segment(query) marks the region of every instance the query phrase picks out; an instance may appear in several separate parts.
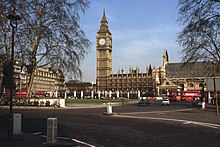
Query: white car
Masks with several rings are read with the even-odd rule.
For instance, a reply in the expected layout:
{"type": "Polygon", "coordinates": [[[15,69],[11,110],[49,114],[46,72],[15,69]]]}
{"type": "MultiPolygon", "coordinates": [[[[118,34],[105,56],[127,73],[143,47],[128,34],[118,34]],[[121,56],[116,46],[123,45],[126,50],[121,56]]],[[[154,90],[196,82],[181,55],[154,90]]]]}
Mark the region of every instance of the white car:
{"type": "Polygon", "coordinates": [[[161,104],[164,105],[170,105],[170,100],[168,99],[163,99],[161,104]]]}

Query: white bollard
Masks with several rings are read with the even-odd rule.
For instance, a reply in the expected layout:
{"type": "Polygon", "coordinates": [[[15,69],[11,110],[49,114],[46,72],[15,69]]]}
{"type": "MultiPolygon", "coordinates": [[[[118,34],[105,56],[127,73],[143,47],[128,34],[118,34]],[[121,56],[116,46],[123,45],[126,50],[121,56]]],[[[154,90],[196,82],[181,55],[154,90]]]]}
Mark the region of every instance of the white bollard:
{"type": "Polygon", "coordinates": [[[57,140],[57,118],[48,118],[47,121],[47,143],[55,143],[57,140]]]}
{"type": "Polygon", "coordinates": [[[107,114],[112,114],[112,107],[111,103],[107,103],[107,114]]]}
{"type": "Polygon", "coordinates": [[[112,95],[112,91],[110,89],[109,93],[109,97],[110,99],[112,95]]]}
{"type": "Polygon", "coordinates": [[[98,93],[98,98],[100,99],[101,92],[99,90],[98,93]]]}
{"type": "Polygon", "coordinates": [[[55,92],[55,96],[57,99],[58,95],[58,91],[55,92]]]}
{"type": "Polygon", "coordinates": [[[91,94],[91,98],[95,97],[94,96],[94,91],[92,89],[91,94]]]}
{"type": "Polygon", "coordinates": [[[74,96],[72,97],[76,98],[77,94],[76,96],[76,91],[74,91],[74,96]]]}
{"type": "Polygon", "coordinates": [[[140,91],[138,89],[138,98],[140,98],[140,91]]]}
{"type": "Polygon", "coordinates": [[[17,113],[13,114],[13,134],[21,134],[21,114],[17,113]]]}
{"type": "Polygon", "coordinates": [[[202,109],[205,109],[205,102],[202,102],[202,109]]]}
{"type": "Polygon", "coordinates": [[[67,99],[67,92],[65,92],[64,97],[64,99],[67,99]]]}
{"type": "Polygon", "coordinates": [[[81,99],[83,99],[83,91],[81,91],[81,99]]]}
{"type": "Polygon", "coordinates": [[[119,91],[116,91],[117,98],[119,98],[119,91]]]}
{"type": "Polygon", "coordinates": [[[66,107],[65,104],[65,99],[59,99],[60,107],[65,108],[66,107]]]}

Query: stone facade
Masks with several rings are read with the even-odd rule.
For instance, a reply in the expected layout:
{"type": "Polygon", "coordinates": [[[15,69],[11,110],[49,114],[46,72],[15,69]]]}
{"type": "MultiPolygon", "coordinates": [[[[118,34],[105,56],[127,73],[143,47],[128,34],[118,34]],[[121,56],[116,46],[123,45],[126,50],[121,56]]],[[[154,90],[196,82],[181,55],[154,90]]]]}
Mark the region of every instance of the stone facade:
{"type": "MultiPolygon", "coordinates": [[[[206,85],[206,78],[213,78],[213,65],[209,62],[200,62],[184,64],[185,63],[170,63],[167,50],[164,51],[163,58],[163,63],[161,67],[152,67],[146,68],[146,72],[141,73],[138,68],[134,69],[130,68],[128,73],[125,73],[123,68],[116,74],[112,74],[112,39],[111,34],[108,28],[108,24],[104,11],[99,31],[97,32],[96,41],[96,50],[97,72],[96,87],[97,91],[101,91],[103,93],[111,91],[112,92],[121,92],[121,94],[132,92],[140,92],[143,94],[153,93],[158,96],[162,96],[168,94],[169,90],[174,91],[180,95],[182,91],[191,90],[195,90],[199,91],[203,89],[205,90],[203,85],[207,86],[206,85]],[[105,38],[104,42],[101,41],[105,38]]],[[[219,67],[217,63],[217,77],[220,77],[219,67]]]]}
{"type": "MultiPolygon", "coordinates": [[[[48,92],[49,92],[53,94],[56,92],[64,93],[64,83],[65,79],[62,71],[60,70],[54,70],[49,68],[39,67],[35,72],[35,74],[32,89],[33,92],[37,91],[48,92]]],[[[16,88],[16,90],[26,90],[27,88],[30,74],[29,73],[29,66],[24,65],[21,63],[16,61],[14,64],[14,81],[16,88]]],[[[1,64],[0,69],[0,78],[2,82],[3,74],[3,70],[2,65],[4,64],[1,64]]]]}
{"type": "Polygon", "coordinates": [[[98,32],[97,31],[96,42],[96,65],[97,77],[96,82],[97,86],[97,90],[104,91],[108,90],[107,89],[107,79],[112,73],[112,37],[110,32],[108,28],[108,22],[105,15],[105,11],[104,10],[103,15],[101,21],[100,28],[98,32]]]}
{"type": "Polygon", "coordinates": [[[114,91],[112,92],[120,91],[120,93],[126,97],[126,96],[128,92],[131,94],[138,93],[139,91],[142,96],[144,94],[149,95],[154,95],[155,91],[155,82],[153,78],[152,77],[152,72],[151,74],[148,70],[148,68],[146,68],[146,73],[141,73],[139,69],[139,68],[134,69],[130,68],[128,73],[124,73],[124,71],[122,68],[121,72],[120,72],[116,74],[111,74],[108,78],[108,91],[114,91]]]}
{"type": "MultiPolygon", "coordinates": [[[[112,71],[112,37],[108,27],[108,22],[105,15],[105,11],[104,10],[99,31],[97,32],[96,41],[96,69],[97,67],[96,87],[97,91],[110,91],[114,92],[119,91],[122,93],[132,92],[151,93],[155,93],[156,86],[156,82],[160,82],[164,78],[165,74],[165,70],[163,66],[163,68],[156,69],[151,69],[151,65],[150,67],[149,72],[147,67],[146,72],[142,73],[138,71],[140,71],[138,68],[134,69],[130,68],[128,73],[124,73],[122,68],[122,73],[118,72],[117,74],[113,74],[112,71]]],[[[166,63],[164,61],[164,67],[168,60],[166,63]]]]}
{"type": "MultiPolygon", "coordinates": [[[[178,87],[182,89],[183,90],[201,90],[203,84],[204,84],[206,88],[206,79],[209,78],[213,78],[213,66],[212,62],[198,62],[194,63],[190,63],[186,64],[182,63],[168,63],[166,66],[166,80],[168,80],[170,81],[178,87]]],[[[220,77],[220,74],[217,68],[217,77],[220,77]]]]}

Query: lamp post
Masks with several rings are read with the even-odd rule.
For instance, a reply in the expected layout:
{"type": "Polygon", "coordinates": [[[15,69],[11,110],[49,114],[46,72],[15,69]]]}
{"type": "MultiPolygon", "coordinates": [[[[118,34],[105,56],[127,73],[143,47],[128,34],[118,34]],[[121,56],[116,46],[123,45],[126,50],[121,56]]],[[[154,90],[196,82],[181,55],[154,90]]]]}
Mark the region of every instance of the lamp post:
{"type": "Polygon", "coordinates": [[[122,102],[122,106],[124,104],[123,101],[123,71],[124,71],[122,67],[121,72],[122,72],[121,79],[121,90],[122,94],[121,92],[122,102]]]}
{"type": "Polygon", "coordinates": [[[92,80],[92,95],[91,93],[92,100],[94,97],[94,86],[93,88],[94,82],[92,80]]]}
{"type": "Polygon", "coordinates": [[[219,114],[218,109],[218,100],[216,86],[216,61],[214,61],[212,62],[213,66],[213,71],[214,79],[213,77],[214,89],[214,98],[216,101],[216,115],[218,115],[219,114]]]}
{"type": "Polygon", "coordinates": [[[15,9],[14,7],[14,9],[7,17],[10,21],[10,25],[12,28],[12,45],[11,49],[10,68],[11,73],[10,78],[10,99],[9,104],[10,102],[9,115],[9,123],[8,138],[11,139],[12,139],[13,135],[13,120],[12,107],[13,95],[14,87],[15,87],[13,74],[14,70],[13,63],[14,65],[14,38],[15,30],[17,27],[17,21],[22,19],[21,18],[20,16],[16,14],[15,9]]]}

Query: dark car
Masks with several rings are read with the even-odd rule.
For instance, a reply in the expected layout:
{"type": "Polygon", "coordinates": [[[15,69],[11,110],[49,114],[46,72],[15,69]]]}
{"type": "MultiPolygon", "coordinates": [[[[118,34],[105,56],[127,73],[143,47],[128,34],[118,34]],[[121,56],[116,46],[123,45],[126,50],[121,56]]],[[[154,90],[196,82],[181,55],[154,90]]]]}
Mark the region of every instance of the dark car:
{"type": "Polygon", "coordinates": [[[151,102],[147,99],[142,99],[138,102],[138,106],[148,106],[150,103],[151,102]]]}

